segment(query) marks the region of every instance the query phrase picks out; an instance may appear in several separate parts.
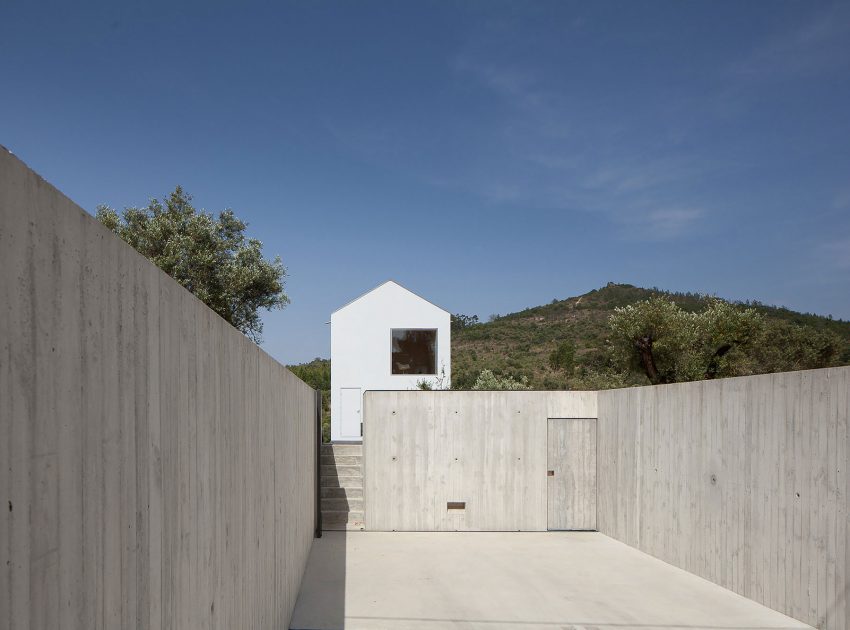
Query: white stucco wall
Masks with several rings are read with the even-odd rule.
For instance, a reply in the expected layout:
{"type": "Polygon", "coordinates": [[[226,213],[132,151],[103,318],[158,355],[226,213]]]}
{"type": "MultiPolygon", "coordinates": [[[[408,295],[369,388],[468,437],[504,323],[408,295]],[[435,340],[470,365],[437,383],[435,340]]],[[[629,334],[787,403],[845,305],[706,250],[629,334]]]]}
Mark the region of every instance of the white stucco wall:
{"type": "Polygon", "coordinates": [[[391,330],[395,328],[426,329],[437,329],[437,372],[444,371],[447,385],[451,375],[450,314],[394,282],[388,281],[333,313],[331,317],[331,437],[333,441],[360,440],[359,436],[344,436],[341,432],[340,388],[361,388],[361,393],[370,390],[397,390],[416,389],[418,380],[435,378],[421,375],[393,375],[391,369],[391,330]]]}

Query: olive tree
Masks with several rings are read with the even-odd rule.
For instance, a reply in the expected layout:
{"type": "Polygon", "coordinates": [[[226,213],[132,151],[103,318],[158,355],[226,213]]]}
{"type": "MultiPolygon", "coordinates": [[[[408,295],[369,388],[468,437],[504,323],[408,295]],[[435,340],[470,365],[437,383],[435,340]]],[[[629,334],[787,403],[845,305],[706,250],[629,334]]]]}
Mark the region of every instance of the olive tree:
{"type": "Polygon", "coordinates": [[[199,298],[229,323],[257,343],[261,342],[262,324],[258,309],[284,308],[290,302],[284,290],[285,269],[279,257],[270,261],[263,258],[261,241],[245,237],[246,223],[238,219],[231,210],[224,210],[216,216],[193,207],[191,197],[179,185],[163,202],[153,198],[147,207],[130,207],[120,213],[106,206],[98,206],[96,216],[103,224],[199,298]]]}
{"type": "Polygon", "coordinates": [[[717,378],[751,372],[751,358],[746,351],[760,335],[764,325],[763,317],[753,309],[737,307],[719,299],[709,299],[707,309],[697,313],[685,311],[671,300],[663,297],[655,297],[616,310],[609,320],[612,348],[624,367],[642,371],[651,383],[657,384],[717,378]]]}

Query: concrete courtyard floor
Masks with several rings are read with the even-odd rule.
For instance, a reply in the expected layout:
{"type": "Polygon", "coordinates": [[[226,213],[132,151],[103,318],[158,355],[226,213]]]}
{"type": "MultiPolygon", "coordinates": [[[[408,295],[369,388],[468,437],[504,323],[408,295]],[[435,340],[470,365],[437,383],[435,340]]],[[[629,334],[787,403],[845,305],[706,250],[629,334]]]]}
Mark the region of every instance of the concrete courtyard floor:
{"type": "Polygon", "coordinates": [[[444,628],[598,630],[649,629],[759,630],[810,627],[598,533],[570,532],[524,533],[420,533],[327,532],[314,543],[290,627],[296,630],[366,629],[373,630],[432,630],[444,628]]]}

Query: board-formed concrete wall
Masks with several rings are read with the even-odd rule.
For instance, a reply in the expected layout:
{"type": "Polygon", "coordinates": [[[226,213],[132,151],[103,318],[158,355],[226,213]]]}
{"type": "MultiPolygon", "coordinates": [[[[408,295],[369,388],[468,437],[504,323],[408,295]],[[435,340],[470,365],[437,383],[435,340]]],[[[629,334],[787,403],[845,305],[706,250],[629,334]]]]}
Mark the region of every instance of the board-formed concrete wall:
{"type": "Polygon", "coordinates": [[[451,531],[455,530],[540,531],[547,530],[547,418],[596,418],[596,392],[374,391],[364,395],[364,423],[363,456],[365,529],[381,531],[451,531]],[[447,502],[466,502],[465,510],[447,510],[447,502]]]}
{"type": "Polygon", "coordinates": [[[818,628],[845,630],[850,622],[848,607],[850,546],[847,505],[848,479],[848,419],[850,415],[850,368],[845,367],[692,383],[598,392],[598,531],[818,628]]]}
{"type": "Polygon", "coordinates": [[[217,315],[7,152],[0,149],[0,560],[0,628],[287,628],[311,545],[314,528],[315,472],[314,392],[217,315]]]}

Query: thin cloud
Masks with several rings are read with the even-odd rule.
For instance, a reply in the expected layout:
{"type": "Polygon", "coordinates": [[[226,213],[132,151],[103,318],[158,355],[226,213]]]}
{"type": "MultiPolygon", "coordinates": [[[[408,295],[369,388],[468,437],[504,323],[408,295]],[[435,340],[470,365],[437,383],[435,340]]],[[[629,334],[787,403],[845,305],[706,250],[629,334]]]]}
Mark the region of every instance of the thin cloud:
{"type": "Polygon", "coordinates": [[[632,208],[630,214],[620,214],[618,221],[618,234],[621,239],[628,241],[655,242],[665,242],[677,240],[691,236],[701,227],[706,213],[702,208],[682,206],[683,207],[669,206],[671,207],[641,208],[632,208]]]}
{"type": "Polygon", "coordinates": [[[563,138],[568,136],[572,130],[572,125],[566,125],[562,112],[562,106],[554,95],[542,87],[543,83],[534,70],[517,64],[505,65],[478,60],[467,52],[456,56],[452,63],[452,70],[465,80],[469,79],[500,97],[505,104],[515,112],[517,117],[506,128],[517,129],[519,134],[544,132],[551,138],[563,138]]]}
{"type": "Polygon", "coordinates": [[[529,95],[534,96],[530,101],[535,103],[537,95],[534,89],[534,82],[528,69],[522,69],[518,67],[510,67],[478,62],[466,55],[460,55],[455,58],[454,67],[457,72],[469,74],[492,89],[512,98],[519,98],[524,102],[529,95]]]}
{"type": "Polygon", "coordinates": [[[744,58],[734,64],[731,69],[733,74],[744,76],[748,78],[771,78],[790,75],[812,75],[844,69],[850,66],[850,48],[846,45],[850,36],[850,6],[842,3],[837,3],[823,10],[806,22],[792,30],[786,30],[761,43],[744,58]]]}
{"type": "Polygon", "coordinates": [[[677,199],[683,188],[690,188],[709,172],[717,168],[686,154],[658,138],[653,141],[654,146],[628,143],[633,130],[622,122],[612,126],[612,121],[589,120],[585,112],[575,110],[575,104],[552,91],[533,71],[513,62],[502,65],[467,51],[453,59],[451,69],[466,81],[489,92],[505,106],[505,115],[490,147],[451,179],[455,186],[494,204],[519,205],[601,215],[611,221],[617,233],[630,240],[671,240],[686,236],[703,216],[703,211],[677,199]]]}
{"type": "Polygon", "coordinates": [[[668,208],[650,211],[643,224],[647,235],[652,236],[660,240],[669,240],[683,235],[691,231],[704,214],[703,210],[698,208],[668,208]]]}
{"type": "Polygon", "coordinates": [[[697,179],[713,169],[704,161],[698,161],[688,156],[677,153],[663,157],[653,158],[644,156],[618,159],[607,161],[605,165],[587,172],[582,182],[585,187],[591,190],[605,190],[623,194],[627,194],[685,183],[697,179]]]}

